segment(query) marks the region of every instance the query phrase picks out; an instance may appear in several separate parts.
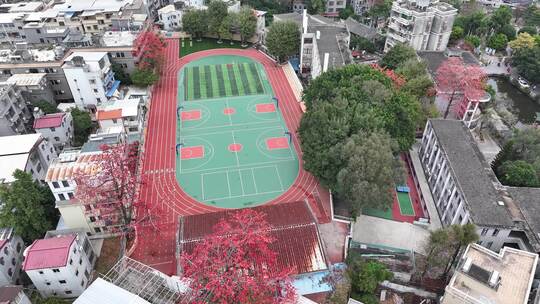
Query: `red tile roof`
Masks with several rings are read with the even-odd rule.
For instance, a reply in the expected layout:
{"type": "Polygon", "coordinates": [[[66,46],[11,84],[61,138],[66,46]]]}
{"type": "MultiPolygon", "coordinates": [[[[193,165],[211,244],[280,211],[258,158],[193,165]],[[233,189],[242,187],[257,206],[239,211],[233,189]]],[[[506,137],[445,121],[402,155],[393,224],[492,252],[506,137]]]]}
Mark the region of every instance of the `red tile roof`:
{"type": "Polygon", "coordinates": [[[76,234],[62,236],[37,240],[29,247],[24,263],[23,268],[25,271],[39,269],[54,268],[66,266],[71,244],[76,240],[76,234]]]}
{"type": "MultiPolygon", "coordinates": [[[[278,254],[278,268],[283,269],[291,269],[294,275],[327,269],[327,262],[320,241],[316,221],[305,202],[290,203],[256,207],[252,209],[266,214],[266,219],[272,227],[271,234],[276,240],[269,247],[278,254]]],[[[206,236],[212,233],[214,225],[238,210],[228,210],[219,212],[182,217],[180,221],[179,240],[184,251],[191,252],[197,244],[206,236]]]]}
{"type": "Polygon", "coordinates": [[[65,113],[56,113],[52,114],[48,114],[40,118],[34,120],[34,126],[33,124],[34,129],[48,128],[55,127],[59,127],[62,123],[63,118],[65,115],[65,113]]]}
{"type": "Polygon", "coordinates": [[[113,119],[117,119],[122,117],[122,109],[116,109],[112,110],[107,110],[109,111],[103,110],[99,110],[97,113],[97,117],[96,115],[97,120],[104,120],[113,119]]]}

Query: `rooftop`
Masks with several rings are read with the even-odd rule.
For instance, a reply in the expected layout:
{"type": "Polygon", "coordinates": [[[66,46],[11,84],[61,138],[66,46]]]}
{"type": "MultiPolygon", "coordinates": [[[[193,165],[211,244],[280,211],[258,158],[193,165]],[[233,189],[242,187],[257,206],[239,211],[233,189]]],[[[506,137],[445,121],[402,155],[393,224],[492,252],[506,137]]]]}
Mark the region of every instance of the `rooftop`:
{"type": "Polygon", "coordinates": [[[458,299],[460,303],[464,303],[466,298],[468,303],[473,300],[483,303],[504,304],[522,304],[527,302],[538,260],[537,254],[506,247],[498,254],[477,244],[473,244],[468,246],[463,256],[459,269],[454,274],[449,284],[446,288],[444,298],[441,303],[458,303],[454,301],[458,299]]]}
{"type": "Polygon", "coordinates": [[[72,304],[93,304],[97,303],[118,304],[123,304],[127,303],[132,304],[151,304],[149,302],[132,293],[121,288],[98,277],[72,304]]]}
{"type": "MultiPolygon", "coordinates": [[[[290,203],[255,207],[252,209],[266,214],[266,219],[271,226],[271,234],[275,241],[269,246],[278,252],[278,267],[284,269],[291,269],[294,274],[300,274],[328,269],[326,259],[319,237],[316,221],[305,201],[290,203]]],[[[239,210],[228,210],[212,213],[180,217],[179,241],[184,251],[191,252],[197,244],[207,236],[213,233],[213,227],[222,219],[226,218],[239,210]]]]}
{"type": "Polygon", "coordinates": [[[107,56],[107,52],[105,52],[101,51],[97,52],[76,51],[72,53],[63,61],[70,61],[75,57],[79,56],[82,57],[86,61],[96,62],[100,60],[105,56],[107,56]]]}
{"type": "Polygon", "coordinates": [[[137,36],[128,31],[118,31],[114,32],[110,31],[104,33],[101,39],[102,41],[103,46],[109,47],[114,46],[132,46],[134,41],[136,37],[137,36]]]}
{"type": "Polygon", "coordinates": [[[496,226],[513,227],[513,222],[507,208],[497,203],[504,200],[496,187],[500,185],[489,164],[488,164],[479,150],[469,130],[461,120],[430,119],[430,123],[438,139],[441,148],[444,152],[449,162],[450,167],[456,179],[457,186],[461,189],[474,223],[478,225],[496,226]]]}
{"type": "Polygon", "coordinates": [[[106,103],[102,104],[98,112],[98,120],[109,119],[112,118],[105,118],[109,115],[115,116],[120,115],[117,117],[111,117],[113,118],[128,117],[137,116],[138,114],[140,99],[130,98],[132,99],[121,99],[106,103]],[[119,115],[117,111],[121,111],[119,115]],[[101,115],[99,114],[101,111],[101,115]]]}
{"type": "Polygon", "coordinates": [[[417,51],[418,56],[426,62],[429,73],[434,77],[435,77],[437,69],[441,66],[443,62],[447,60],[450,56],[461,57],[466,65],[480,65],[479,61],[475,58],[473,54],[467,51],[456,51],[449,50],[445,51],[417,51]]]}
{"type": "Polygon", "coordinates": [[[40,133],[33,134],[19,135],[8,136],[4,136],[0,137],[0,157],[9,155],[22,154],[28,153],[35,147],[42,137],[40,133]]]}
{"type": "Polygon", "coordinates": [[[46,73],[30,73],[26,74],[15,74],[10,77],[6,80],[7,83],[14,84],[18,86],[38,86],[43,83],[42,82],[45,77],[46,77],[46,73]]]}
{"type": "Polygon", "coordinates": [[[33,124],[34,129],[48,128],[57,127],[61,126],[63,119],[66,114],[67,113],[55,113],[51,114],[48,114],[34,120],[34,126],[33,124]]]}
{"type": "Polygon", "coordinates": [[[46,182],[60,181],[67,180],[72,180],[78,173],[88,173],[93,171],[91,170],[97,170],[95,164],[99,159],[99,154],[93,153],[80,153],[80,151],[63,151],[50,165],[45,178],[46,182]]]}
{"type": "Polygon", "coordinates": [[[537,239],[540,235],[540,188],[516,187],[508,187],[507,190],[525,218],[527,223],[532,229],[537,239]]]}
{"type": "Polygon", "coordinates": [[[17,297],[22,290],[23,292],[23,286],[16,286],[12,285],[12,286],[9,285],[7,286],[0,287],[0,304],[11,304],[17,297]]]}
{"type": "Polygon", "coordinates": [[[317,45],[319,53],[319,57],[322,65],[324,61],[325,52],[329,54],[328,69],[336,68],[345,65],[345,58],[344,58],[338,42],[340,40],[340,36],[343,36],[347,34],[347,29],[343,27],[338,27],[330,25],[318,25],[314,26],[310,23],[308,27],[308,32],[315,34],[314,40],[317,40],[317,45]],[[320,37],[318,40],[316,34],[318,32],[320,33],[320,37]]]}
{"type": "Polygon", "coordinates": [[[76,234],[37,240],[27,249],[23,266],[24,271],[42,269],[62,267],[66,265],[69,256],[71,244],[76,240],[76,234]]]}
{"type": "Polygon", "coordinates": [[[122,118],[122,109],[112,109],[110,110],[98,110],[96,117],[97,120],[106,120],[122,118]]]}
{"type": "Polygon", "coordinates": [[[364,24],[360,23],[351,17],[349,17],[344,21],[347,28],[352,34],[369,39],[373,39],[374,38],[378,35],[377,30],[364,24]]]}

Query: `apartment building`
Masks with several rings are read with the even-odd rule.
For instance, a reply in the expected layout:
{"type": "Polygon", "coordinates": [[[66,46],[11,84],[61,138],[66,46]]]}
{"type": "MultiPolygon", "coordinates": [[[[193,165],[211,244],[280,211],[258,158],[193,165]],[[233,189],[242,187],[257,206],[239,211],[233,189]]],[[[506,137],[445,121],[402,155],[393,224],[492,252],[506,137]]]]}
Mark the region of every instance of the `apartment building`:
{"type": "Polygon", "coordinates": [[[474,223],[477,227],[480,238],[479,244],[487,248],[497,252],[503,247],[507,246],[529,251],[539,251],[538,229],[534,209],[527,210],[524,205],[533,206],[530,197],[523,199],[519,199],[510,191],[499,183],[491,168],[479,150],[470,131],[463,121],[455,120],[432,119],[426,123],[419,154],[439,216],[443,225],[474,223]]]}
{"type": "Polygon", "coordinates": [[[49,86],[52,82],[47,80],[47,73],[31,73],[29,74],[15,74],[8,78],[6,81],[7,84],[13,84],[15,88],[19,90],[24,100],[31,103],[41,101],[47,101],[54,104],[55,97],[53,92],[49,86]]]}
{"type": "Polygon", "coordinates": [[[116,100],[99,108],[96,115],[101,131],[120,126],[127,135],[137,134],[141,134],[144,120],[143,101],[141,97],[137,99],[132,99],[116,100]]]}
{"type": "Polygon", "coordinates": [[[28,124],[31,118],[31,114],[27,107],[26,101],[23,98],[19,89],[14,84],[2,84],[0,87],[0,136],[23,134],[30,132],[28,124]]]}
{"type": "Polygon", "coordinates": [[[351,6],[353,10],[356,15],[362,15],[367,12],[370,8],[374,6],[375,2],[374,0],[352,0],[351,2],[351,6]]]}
{"type": "Polygon", "coordinates": [[[12,285],[0,287],[0,303],[7,304],[32,304],[28,296],[24,293],[23,286],[17,285],[18,286],[12,285]]]}
{"type": "Polygon", "coordinates": [[[111,63],[106,52],[74,52],[66,58],[62,67],[73,96],[75,102],[80,109],[86,109],[95,112],[97,106],[114,95],[120,83],[114,79],[114,73],[111,68],[111,63]]]}
{"type": "Polygon", "coordinates": [[[407,44],[416,50],[444,51],[449,40],[454,20],[457,14],[457,9],[447,3],[436,0],[398,0],[393,2],[389,19],[387,37],[384,50],[387,51],[395,45],[400,43],[407,44]]]}
{"type": "Polygon", "coordinates": [[[13,173],[18,169],[30,173],[36,181],[44,182],[47,170],[52,161],[57,155],[51,143],[47,140],[40,133],[34,134],[7,136],[0,137],[0,183],[10,183],[14,181],[13,173]]]}
{"type": "Polygon", "coordinates": [[[23,269],[41,295],[45,297],[73,298],[79,296],[86,288],[89,282],[91,273],[94,267],[97,255],[85,233],[68,230],[69,231],[54,231],[48,232],[44,239],[35,240],[28,248],[25,252],[25,257],[23,269]]]}
{"type": "Polygon", "coordinates": [[[66,112],[43,115],[40,109],[34,111],[34,122],[33,126],[35,131],[42,134],[54,147],[57,153],[59,153],[72,145],[74,136],[74,128],[72,116],[70,112],[66,112]]]}
{"type": "Polygon", "coordinates": [[[182,23],[182,10],[177,10],[173,4],[170,4],[158,10],[158,15],[159,23],[165,31],[171,31],[176,30],[180,28],[182,23]]]}
{"type": "Polygon", "coordinates": [[[0,43],[10,43],[21,42],[25,40],[25,36],[23,34],[21,30],[24,24],[25,13],[5,13],[0,15],[0,43]]]}
{"type": "Polygon", "coordinates": [[[530,303],[529,298],[538,261],[538,254],[505,247],[498,254],[477,244],[471,244],[466,249],[455,272],[446,288],[440,304],[478,304],[482,303],[503,304],[523,304],[530,303]]]}
{"type": "Polygon", "coordinates": [[[14,234],[13,228],[0,228],[0,286],[12,284],[20,284],[20,278],[22,261],[23,259],[24,243],[21,237],[14,234]]]}
{"type": "Polygon", "coordinates": [[[347,2],[346,0],[326,0],[326,9],[324,15],[330,17],[335,17],[339,16],[339,12],[344,9],[346,8],[347,2]]]}

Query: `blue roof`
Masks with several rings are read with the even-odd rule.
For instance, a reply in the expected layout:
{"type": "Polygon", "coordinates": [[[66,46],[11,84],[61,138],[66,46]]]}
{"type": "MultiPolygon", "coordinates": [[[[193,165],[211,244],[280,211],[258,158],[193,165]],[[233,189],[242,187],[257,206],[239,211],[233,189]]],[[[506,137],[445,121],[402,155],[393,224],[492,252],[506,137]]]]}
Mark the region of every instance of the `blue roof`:
{"type": "Polygon", "coordinates": [[[295,57],[296,58],[291,58],[289,61],[295,71],[298,72],[299,70],[299,58],[295,57]]]}
{"type": "Polygon", "coordinates": [[[107,91],[106,96],[107,98],[111,97],[118,88],[120,84],[120,82],[121,81],[117,80],[113,82],[113,84],[109,90],[107,91]]]}
{"type": "Polygon", "coordinates": [[[300,275],[294,277],[293,284],[296,290],[299,295],[305,295],[323,292],[327,292],[332,290],[332,286],[329,284],[328,280],[323,279],[331,273],[328,269],[323,271],[308,273],[300,275]]]}

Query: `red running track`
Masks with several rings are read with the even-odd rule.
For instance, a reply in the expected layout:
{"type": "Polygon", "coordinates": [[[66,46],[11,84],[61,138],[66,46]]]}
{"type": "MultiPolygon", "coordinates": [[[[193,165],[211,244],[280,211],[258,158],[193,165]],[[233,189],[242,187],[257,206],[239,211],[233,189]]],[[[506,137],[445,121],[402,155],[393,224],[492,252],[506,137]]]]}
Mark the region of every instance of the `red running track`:
{"type": "MultiPolygon", "coordinates": [[[[175,151],[176,115],[178,84],[177,76],[180,69],[189,62],[204,57],[215,55],[236,55],[245,56],[261,63],[264,67],[274,91],[280,101],[282,113],[288,128],[292,134],[296,134],[302,113],[290,87],[289,83],[281,67],[275,65],[274,61],[256,50],[222,49],[203,51],[179,58],[179,39],[168,39],[166,50],[166,67],[162,72],[159,82],[155,85],[149,106],[148,123],[145,132],[145,141],[142,154],[142,183],[140,191],[141,203],[137,209],[136,240],[131,250],[131,257],[171,275],[176,272],[175,244],[176,224],[179,216],[213,212],[220,209],[199,202],[187,195],[179,185],[175,176],[176,155],[175,151]]],[[[320,223],[330,222],[330,201],[328,191],[321,186],[313,176],[304,170],[301,161],[299,175],[292,186],[284,193],[268,203],[273,204],[307,199],[311,208],[320,223]]],[[[293,143],[300,160],[302,156],[297,136],[293,136],[293,143]]]]}

